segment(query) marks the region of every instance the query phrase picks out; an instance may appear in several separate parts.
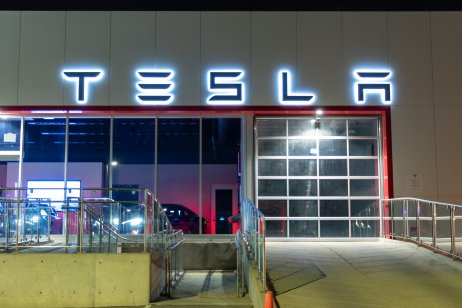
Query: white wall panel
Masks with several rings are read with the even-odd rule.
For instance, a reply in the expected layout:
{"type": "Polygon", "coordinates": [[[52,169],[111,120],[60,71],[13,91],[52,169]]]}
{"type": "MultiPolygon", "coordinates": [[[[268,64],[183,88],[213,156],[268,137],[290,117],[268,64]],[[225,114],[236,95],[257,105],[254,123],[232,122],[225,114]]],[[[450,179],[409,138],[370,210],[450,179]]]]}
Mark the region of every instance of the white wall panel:
{"type": "Polygon", "coordinates": [[[296,69],[296,12],[251,12],[252,63],[252,75],[249,87],[252,91],[252,105],[279,105],[277,91],[277,73],[281,68],[296,69]]]}
{"type": "Polygon", "coordinates": [[[65,12],[22,12],[21,15],[20,59],[19,64],[19,88],[18,105],[25,105],[44,106],[59,105],[63,105],[63,86],[60,74],[64,60],[65,20],[65,12]]]}
{"type": "Polygon", "coordinates": [[[304,13],[297,13],[297,70],[296,87],[307,92],[311,91],[317,95],[314,105],[344,105],[344,100],[343,79],[341,14],[338,12],[306,12],[304,13]]]}
{"type": "Polygon", "coordinates": [[[433,56],[434,66],[435,92],[435,104],[449,106],[462,106],[462,38],[462,12],[435,12],[431,14],[431,23],[433,56]]]}
{"type": "Polygon", "coordinates": [[[0,105],[10,106],[17,105],[18,99],[18,64],[19,58],[20,12],[0,12],[0,43],[1,41],[0,47],[0,105]]]}
{"type": "Polygon", "coordinates": [[[245,74],[243,80],[246,87],[247,106],[253,93],[249,85],[250,63],[251,61],[250,12],[203,12],[201,26],[201,52],[202,74],[203,81],[202,86],[204,93],[202,100],[203,104],[211,93],[208,92],[206,73],[211,69],[235,69],[243,70],[245,74]]]}
{"type": "MultiPolygon", "coordinates": [[[[65,68],[99,68],[105,71],[103,79],[98,82],[89,83],[89,97],[87,105],[109,105],[109,83],[110,75],[109,71],[110,39],[110,26],[111,12],[79,12],[72,11],[67,12],[66,23],[65,68]]],[[[76,105],[75,94],[75,83],[64,80],[65,84],[65,105],[76,105]]]]}
{"type": "Polygon", "coordinates": [[[137,92],[135,84],[139,81],[134,72],[140,68],[155,68],[155,12],[113,12],[111,20],[111,45],[110,68],[110,105],[125,105],[136,104],[135,96],[137,92]]]}
{"type": "Polygon", "coordinates": [[[389,15],[389,36],[390,66],[393,71],[393,86],[394,105],[404,105],[408,106],[413,105],[423,106],[433,105],[432,55],[431,53],[430,16],[428,12],[415,13],[409,12],[391,12],[389,15]]]}
{"type": "Polygon", "coordinates": [[[157,12],[157,19],[156,44],[156,63],[159,68],[171,68],[175,70],[175,74],[174,78],[175,86],[174,92],[175,98],[174,105],[198,105],[201,101],[201,78],[200,55],[200,12],[157,12]]]}
{"type": "Polygon", "coordinates": [[[395,197],[419,197],[433,200],[437,198],[437,172],[435,143],[434,114],[433,107],[421,106],[394,106],[391,110],[392,133],[393,167],[394,189],[395,197]],[[412,186],[410,177],[415,175],[420,179],[421,187],[412,186]]]}
{"type": "Polygon", "coordinates": [[[462,120],[462,107],[458,106],[448,107],[438,106],[436,109],[436,126],[438,169],[438,173],[439,199],[442,201],[462,203],[462,192],[461,188],[462,182],[462,164],[460,163],[462,156],[462,120]]]}
{"type": "MultiPolygon", "coordinates": [[[[343,39],[344,82],[345,92],[345,103],[348,105],[354,105],[353,98],[353,87],[356,80],[353,76],[353,70],[366,68],[375,69],[389,69],[388,51],[387,18],[387,13],[381,12],[344,12],[342,15],[343,39]]],[[[366,97],[365,105],[382,105],[378,95],[371,95],[366,97]]]]}

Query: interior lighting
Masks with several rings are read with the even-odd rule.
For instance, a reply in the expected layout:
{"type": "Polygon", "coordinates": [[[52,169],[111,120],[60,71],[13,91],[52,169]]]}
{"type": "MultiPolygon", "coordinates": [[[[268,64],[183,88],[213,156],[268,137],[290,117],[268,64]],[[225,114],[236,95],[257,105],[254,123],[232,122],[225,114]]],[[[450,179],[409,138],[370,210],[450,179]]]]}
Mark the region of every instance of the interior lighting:
{"type": "Polygon", "coordinates": [[[118,162],[116,161],[112,161],[111,164],[113,166],[117,166],[118,164],[118,162]]]}

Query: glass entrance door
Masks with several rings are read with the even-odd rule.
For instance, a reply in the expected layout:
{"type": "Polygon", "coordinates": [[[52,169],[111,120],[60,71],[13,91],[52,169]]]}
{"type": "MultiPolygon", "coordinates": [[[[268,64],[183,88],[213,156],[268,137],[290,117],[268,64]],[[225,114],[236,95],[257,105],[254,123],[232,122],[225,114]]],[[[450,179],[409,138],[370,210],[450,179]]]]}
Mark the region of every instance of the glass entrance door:
{"type": "Polygon", "coordinates": [[[256,183],[257,205],[267,218],[267,233],[268,237],[322,238],[379,237],[379,200],[381,195],[380,160],[381,153],[380,144],[379,117],[318,117],[256,118],[256,183]]]}

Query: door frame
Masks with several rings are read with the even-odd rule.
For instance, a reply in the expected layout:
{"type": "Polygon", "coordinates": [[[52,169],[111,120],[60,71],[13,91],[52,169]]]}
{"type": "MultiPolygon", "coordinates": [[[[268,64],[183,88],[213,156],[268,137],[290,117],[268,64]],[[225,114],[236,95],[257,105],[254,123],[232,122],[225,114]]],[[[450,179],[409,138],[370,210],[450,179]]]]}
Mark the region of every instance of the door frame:
{"type": "MultiPolygon", "coordinates": [[[[232,215],[238,214],[238,194],[239,184],[213,184],[211,187],[211,234],[216,234],[216,190],[232,190],[232,215]]],[[[237,224],[232,224],[232,232],[233,234],[237,232],[238,226],[237,224]]]]}

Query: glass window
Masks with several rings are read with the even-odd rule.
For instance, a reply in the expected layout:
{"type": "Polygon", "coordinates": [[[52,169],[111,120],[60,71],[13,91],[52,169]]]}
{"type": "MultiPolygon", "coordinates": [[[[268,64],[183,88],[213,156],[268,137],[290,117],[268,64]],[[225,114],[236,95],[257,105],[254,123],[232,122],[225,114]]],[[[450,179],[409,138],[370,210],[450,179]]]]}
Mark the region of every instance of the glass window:
{"type": "Polygon", "coordinates": [[[20,151],[20,139],[21,119],[9,118],[4,119],[0,119],[0,151],[20,151]]]}
{"type": "Polygon", "coordinates": [[[316,130],[314,126],[314,122],[310,119],[290,119],[288,122],[288,128],[289,136],[315,136],[316,132],[316,130]]]}
{"type": "Polygon", "coordinates": [[[373,137],[377,136],[377,120],[375,119],[349,119],[348,122],[349,128],[348,130],[349,136],[369,136],[373,137]]]}
{"type": "Polygon", "coordinates": [[[258,162],[258,175],[261,176],[285,176],[287,175],[287,171],[286,160],[276,159],[259,159],[258,162]]]}
{"type": "Polygon", "coordinates": [[[319,155],[322,156],[346,156],[347,154],[346,140],[340,139],[330,139],[328,140],[320,140],[319,143],[319,155]]]}
{"type": "Polygon", "coordinates": [[[319,130],[319,135],[322,136],[346,136],[346,120],[344,119],[330,119],[322,118],[320,119],[319,130]]]}
{"type": "Polygon", "coordinates": [[[183,232],[195,234],[200,233],[201,227],[204,233],[208,233],[207,228],[208,223],[199,222],[201,214],[199,211],[199,164],[200,120],[197,118],[159,118],[157,135],[158,141],[158,148],[157,195],[162,204],[168,204],[170,208],[185,208],[190,210],[194,215],[194,219],[184,219],[176,221],[172,224],[174,228],[183,230],[183,232]]]}
{"type": "Polygon", "coordinates": [[[258,183],[258,195],[261,196],[286,196],[287,194],[287,181],[285,180],[259,180],[258,183]]]}
{"type": "Polygon", "coordinates": [[[289,155],[292,156],[316,156],[318,152],[316,142],[316,140],[302,139],[299,140],[295,139],[294,140],[290,139],[289,142],[289,155]]]}
{"type": "Polygon", "coordinates": [[[373,220],[352,220],[351,223],[351,236],[354,237],[379,237],[379,221],[373,220]]]}
{"type": "Polygon", "coordinates": [[[113,187],[147,188],[154,192],[154,184],[155,130],[155,119],[149,118],[115,118],[113,124],[113,165],[111,163],[113,180],[113,187]]]}
{"type": "Polygon", "coordinates": [[[297,180],[293,179],[295,180],[289,180],[289,196],[317,196],[317,181],[315,180],[297,180]]]}
{"type": "Polygon", "coordinates": [[[320,216],[323,217],[348,217],[348,200],[320,200],[320,216]]]}
{"type": "Polygon", "coordinates": [[[350,159],[349,163],[350,165],[350,175],[353,176],[377,176],[378,174],[378,161],[373,159],[350,159]]]}
{"type": "Polygon", "coordinates": [[[269,237],[286,237],[287,235],[287,222],[284,220],[266,220],[266,235],[269,237]]]}
{"type": "MultiPolygon", "coordinates": [[[[81,180],[81,187],[108,187],[108,176],[110,152],[110,118],[69,118],[68,173],[68,180],[81,180]]],[[[109,197],[107,195],[98,197],[109,197]]]]}
{"type": "Polygon", "coordinates": [[[320,227],[321,237],[348,237],[349,235],[349,221],[338,220],[335,220],[331,221],[320,221],[320,227]]]}
{"type": "Polygon", "coordinates": [[[320,180],[320,196],[348,196],[348,181],[346,180],[338,180],[334,179],[332,180],[320,180]]]}
{"type": "Polygon", "coordinates": [[[258,143],[258,155],[261,156],[285,156],[286,154],[286,140],[282,139],[278,140],[259,140],[258,143]]]}
{"type": "Polygon", "coordinates": [[[378,196],[378,181],[376,180],[351,180],[350,183],[351,196],[378,196]]]}
{"type": "Polygon", "coordinates": [[[351,216],[354,217],[372,217],[379,216],[379,201],[377,200],[351,200],[351,216]]]}
{"type": "Polygon", "coordinates": [[[378,151],[377,148],[377,141],[375,140],[371,140],[367,139],[365,140],[350,140],[349,143],[349,155],[352,156],[377,156],[378,151]]]}
{"type": "MultiPolygon", "coordinates": [[[[229,224],[227,218],[238,214],[239,210],[239,201],[238,190],[240,177],[239,170],[239,158],[241,131],[241,118],[202,118],[202,214],[207,222],[207,233],[214,234],[226,234],[235,233],[240,225],[236,223],[229,224]]],[[[259,172],[269,172],[268,169],[274,168],[278,168],[277,164],[273,165],[269,162],[263,166],[259,165],[259,172]]]]}
{"type": "Polygon", "coordinates": [[[319,161],[320,165],[320,176],[346,176],[347,174],[347,161],[346,159],[334,160],[328,160],[322,159],[319,161]]]}
{"type": "Polygon", "coordinates": [[[258,203],[258,207],[259,209],[265,216],[270,217],[286,217],[287,215],[287,201],[285,200],[260,200],[258,203]]]}
{"type": "Polygon", "coordinates": [[[317,200],[290,200],[289,203],[289,215],[292,217],[317,217],[318,215],[318,204],[317,200]]]}
{"type": "Polygon", "coordinates": [[[257,120],[257,136],[260,137],[281,136],[285,136],[287,135],[286,126],[286,121],[285,119],[279,120],[281,119],[261,119],[257,120]]]}
{"type": "Polygon", "coordinates": [[[289,162],[289,176],[316,176],[317,174],[317,161],[314,159],[290,159],[289,162]]]}
{"type": "Polygon", "coordinates": [[[317,237],[318,235],[318,222],[316,221],[300,220],[290,220],[289,223],[290,237],[317,237]]]}

